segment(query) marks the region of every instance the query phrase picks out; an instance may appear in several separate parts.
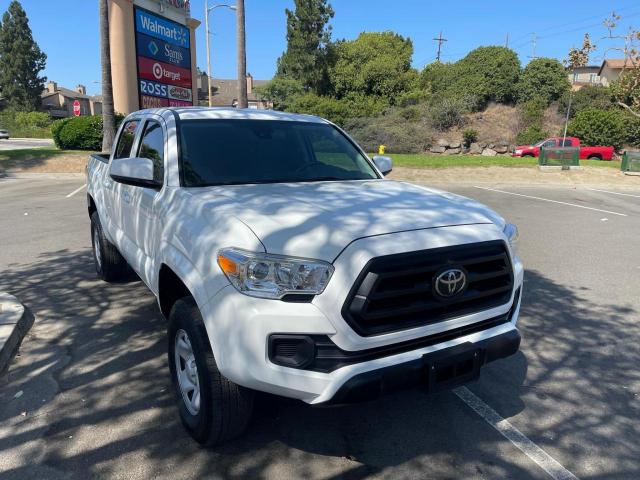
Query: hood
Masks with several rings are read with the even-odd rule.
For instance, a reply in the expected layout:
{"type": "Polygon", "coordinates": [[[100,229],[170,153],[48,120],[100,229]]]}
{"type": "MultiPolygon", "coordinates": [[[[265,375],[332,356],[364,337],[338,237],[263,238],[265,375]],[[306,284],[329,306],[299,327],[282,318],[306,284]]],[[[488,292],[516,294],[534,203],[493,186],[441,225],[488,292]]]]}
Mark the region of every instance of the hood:
{"type": "Polygon", "coordinates": [[[206,212],[209,221],[215,222],[218,215],[233,215],[248,226],[262,242],[269,253],[281,254],[333,261],[348,244],[359,238],[403,231],[456,225],[493,223],[502,228],[504,220],[490,209],[468,198],[406,183],[387,180],[369,180],[364,181],[326,182],[224,186],[189,190],[198,205],[198,211],[206,212]]]}

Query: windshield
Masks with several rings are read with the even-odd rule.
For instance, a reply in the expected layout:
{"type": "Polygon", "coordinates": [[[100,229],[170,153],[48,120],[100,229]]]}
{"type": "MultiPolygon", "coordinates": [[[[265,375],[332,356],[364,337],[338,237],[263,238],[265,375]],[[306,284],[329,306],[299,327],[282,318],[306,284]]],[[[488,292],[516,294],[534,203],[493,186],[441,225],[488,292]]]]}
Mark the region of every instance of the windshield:
{"type": "Polygon", "coordinates": [[[379,178],[367,160],[351,142],[333,125],[305,122],[258,120],[232,120],[215,119],[211,120],[185,120],[180,123],[181,149],[181,164],[184,186],[193,187],[230,184],[304,182],[330,180],[355,180],[379,178]]]}

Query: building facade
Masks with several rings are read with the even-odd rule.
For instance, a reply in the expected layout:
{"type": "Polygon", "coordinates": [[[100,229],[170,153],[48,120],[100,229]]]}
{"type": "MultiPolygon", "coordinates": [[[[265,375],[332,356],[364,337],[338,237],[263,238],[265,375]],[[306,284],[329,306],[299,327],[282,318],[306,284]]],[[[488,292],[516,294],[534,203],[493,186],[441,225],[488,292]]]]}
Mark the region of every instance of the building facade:
{"type": "MultiPolygon", "coordinates": [[[[211,88],[213,95],[212,106],[219,107],[237,107],[238,99],[238,83],[237,79],[227,79],[211,78],[211,88]]],[[[268,80],[255,80],[249,72],[246,77],[248,103],[248,107],[252,109],[269,109],[273,107],[272,103],[262,98],[255,89],[268,83],[268,80]]],[[[207,73],[199,71],[197,79],[198,97],[198,104],[201,106],[208,106],[207,79],[207,73]]]]}
{"type": "Polygon", "coordinates": [[[80,115],[102,115],[102,100],[101,96],[91,96],[87,95],[85,85],[79,85],[74,89],[70,89],[58,86],[57,82],[49,81],[46,88],[41,95],[41,110],[50,114],[51,118],[62,118],[74,115],[74,101],[80,102],[80,115]]]}
{"type": "Polygon", "coordinates": [[[598,73],[601,79],[602,85],[609,86],[618,79],[624,70],[634,69],[639,66],[632,64],[630,60],[622,59],[605,59],[599,69],[598,73]]]}
{"type": "Polygon", "coordinates": [[[573,69],[568,75],[568,78],[572,86],[572,90],[578,90],[585,86],[601,86],[602,82],[599,73],[600,67],[597,65],[593,65],[589,66],[579,67],[573,69]]]}

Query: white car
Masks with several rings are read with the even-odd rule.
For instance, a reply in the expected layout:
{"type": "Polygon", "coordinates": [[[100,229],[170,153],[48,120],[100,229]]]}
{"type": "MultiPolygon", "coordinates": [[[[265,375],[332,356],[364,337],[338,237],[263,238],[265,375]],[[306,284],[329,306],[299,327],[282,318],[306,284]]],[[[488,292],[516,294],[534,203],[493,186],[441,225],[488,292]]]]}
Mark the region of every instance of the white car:
{"type": "Polygon", "coordinates": [[[0,129],[0,139],[10,139],[10,136],[8,131],[6,130],[0,129]]]}
{"type": "Polygon", "coordinates": [[[340,128],[321,118],[268,111],[196,108],[166,108],[134,112],[121,124],[111,156],[93,155],[88,164],[88,204],[96,269],[102,280],[121,279],[131,267],[158,299],[159,308],[168,320],[168,358],[182,422],[196,441],[212,446],[241,434],[249,423],[255,390],[295,398],[314,405],[370,400],[387,391],[419,384],[429,392],[476,380],[483,364],[516,353],[521,339],[516,327],[522,291],[523,266],[516,252],[517,229],[491,210],[467,198],[383,177],[392,170],[389,157],[369,158],[340,128]]]}

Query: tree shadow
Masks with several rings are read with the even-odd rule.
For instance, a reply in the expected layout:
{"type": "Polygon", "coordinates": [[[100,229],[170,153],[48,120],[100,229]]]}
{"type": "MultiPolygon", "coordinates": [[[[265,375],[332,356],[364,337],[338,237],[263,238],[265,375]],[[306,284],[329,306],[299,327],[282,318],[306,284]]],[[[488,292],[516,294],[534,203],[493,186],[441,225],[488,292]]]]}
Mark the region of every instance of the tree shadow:
{"type": "MultiPolygon", "coordinates": [[[[30,266],[11,266],[0,275],[0,289],[13,293],[35,312],[37,319],[12,366],[0,379],[0,455],[10,466],[2,478],[85,478],[91,476],[198,478],[366,478],[453,477],[525,478],[545,476],[450,391],[428,396],[417,390],[401,392],[367,404],[320,409],[300,402],[263,395],[251,429],[242,439],[213,450],[199,448],[184,431],[178,419],[166,361],[166,325],[151,294],[141,282],[107,284],[96,281],[90,252],[59,251],[40,255],[30,266]]],[[[553,456],[567,458],[569,470],[599,456],[598,474],[618,478],[637,477],[640,445],[630,440],[640,438],[637,397],[620,386],[639,384],[638,351],[629,341],[638,337],[637,313],[627,306],[589,303],[577,290],[559,284],[532,270],[527,275],[520,325],[524,340],[521,353],[485,367],[480,381],[469,388],[553,456]]]]}

